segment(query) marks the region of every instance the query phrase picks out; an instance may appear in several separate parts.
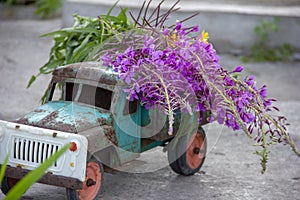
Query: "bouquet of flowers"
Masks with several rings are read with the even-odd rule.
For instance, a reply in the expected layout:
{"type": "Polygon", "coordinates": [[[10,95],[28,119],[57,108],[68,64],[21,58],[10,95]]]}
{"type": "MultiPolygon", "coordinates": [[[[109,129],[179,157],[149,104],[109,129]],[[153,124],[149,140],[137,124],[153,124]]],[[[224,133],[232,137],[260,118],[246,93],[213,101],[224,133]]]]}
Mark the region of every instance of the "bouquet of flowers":
{"type": "Polygon", "coordinates": [[[168,116],[169,122],[169,134],[173,134],[174,111],[178,109],[189,114],[199,113],[198,121],[206,120],[210,122],[216,121],[235,130],[243,130],[245,134],[254,140],[263,150],[255,152],[261,156],[262,174],[265,170],[268,157],[267,147],[272,144],[283,142],[290,145],[296,154],[300,156],[299,152],[289,135],[286,128],[289,124],[284,116],[276,116],[274,111],[280,111],[277,107],[273,106],[274,99],[267,97],[267,86],[257,87],[253,75],[240,80],[237,75],[243,71],[243,66],[237,66],[233,71],[229,71],[220,66],[218,56],[213,46],[208,40],[208,33],[200,30],[198,26],[184,27],[181,20],[175,24],[167,27],[163,25],[168,15],[174,11],[174,6],[164,14],[159,15],[159,5],[147,19],[147,7],[143,18],[133,18],[136,24],[134,29],[118,35],[113,42],[106,42],[104,50],[101,54],[100,59],[104,65],[111,67],[128,86],[125,90],[128,94],[129,100],[139,99],[142,104],[147,108],[155,106],[162,108],[168,116]],[[203,113],[210,113],[207,118],[203,120],[203,113]]]}
{"type": "MultiPolygon", "coordinates": [[[[136,18],[130,13],[133,22],[129,21],[126,14],[126,9],[122,8],[119,16],[112,16],[111,12],[115,5],[109,11],[107,15],[102,15],[97,18],[88,18],[75,15],[75,23],[73,27],[60,30],[44,35],[53,37],[55,44],[51,51],[49,61],[41,67],[38,75],[51,73],[58,66],[77,62],[97,60],[110,67],[119,74],[119,78],[127,84],[126,92],[129,100],[139,99],[142,104],[147,108],[155,106],[163,110],[169,118],[169,135],[174,134],[173,127],[175,111],[179,109],[184,113],[197,118],[199,123],[203,121],[211,122],[216,121],[235,130],[242,130],[248,137],[253,138],[257,146],[261,146],[262,150],[255,152],[261,156],[262,174],[265,170],[268,157],[268,146],[282,142],[289,145],[299,157],[300,153],[287,131],[288,123],[286,117],[277,114],[279,109],[273,105],[274,99],[267,97],[267,86],[257,87],[253,75],[240,80],[239,75],[243,70],[243,66],[238,66],[231,72],[219,65],[219,58],[213,46],[209,41],[209,34],[197,26],[184,27],[182,23],[197,15],[196,14],[170,25],[165,25],[169,15],[178,10],[177,6],[179,0],[167,11],[161,12],[162,0],[150,13],[150,2],[144,2],[136,18]]],[[[32,76],[28,88],[34,81],[37,76],[32,76]]],[[[179,132],[176,135],[184,134],[179,132]]]]}

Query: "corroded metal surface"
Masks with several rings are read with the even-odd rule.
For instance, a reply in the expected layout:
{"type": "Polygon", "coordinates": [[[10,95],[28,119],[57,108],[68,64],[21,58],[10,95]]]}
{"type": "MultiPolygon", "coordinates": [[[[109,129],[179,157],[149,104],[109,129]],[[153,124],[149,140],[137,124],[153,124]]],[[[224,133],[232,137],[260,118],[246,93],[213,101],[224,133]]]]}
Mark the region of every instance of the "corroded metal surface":
{"type": "Polygon", "coordinates": [[[112,126],[110,125],[102,125],[77,133],[84,136],[88,139],[88,151],[90,155],[92,155],[97,152],[105,149],[111,146],[116,147],[118,146],[118,142],[116,137],[116,133],[112,126]]]}
{"type": "Polygon", "coordinates": [[[98,62],[85,62],[83,63],[77,63],[64,66],[58,68],[53,72],[53,76],[63,77],[74,78],[93,81],[110,85],[116,85],[119,80],[117,74],[111,68],[107,67],[105,67],[98,62]]]}
{"type": "Polygon", "coordinates": [[[101,111],[95,108],[82,105],[72,102],[63,102],[58,101],[56,102],[49,102],[43,105],[31,112],[27,114],[23,117],[15,121],[18,123],[35,126],[37,127],[50,129],[73,133],[77,133],[97,126],[108,125],[112,125],[112,121],[111,116],[108,112],[101,111]]]}
{"type": "Polygon", "coordinates": [[[115,130],[110,126],[103,126],[104,133],[106,137],[113,145],[118,146],[118,141],[117,139],[115,130]]]}
{"type": "MultiPolygon", "coordinates": [[[[73,189],[82,189],[83,185],[83,183],[77,179],[73,178],[66,177],[62,176],[54,175],[50,173],[46,173],[38,182],[41,183],[63,187],[73,189]]],[[[5,173],[5,175],[11,178],[19,179],[23,178],[26,174],[30,172],[30,170],[19,168],[18,168],[7,166],[5,173]]],[[[1,164],[0,166],[1,168],[1,164]]]]}

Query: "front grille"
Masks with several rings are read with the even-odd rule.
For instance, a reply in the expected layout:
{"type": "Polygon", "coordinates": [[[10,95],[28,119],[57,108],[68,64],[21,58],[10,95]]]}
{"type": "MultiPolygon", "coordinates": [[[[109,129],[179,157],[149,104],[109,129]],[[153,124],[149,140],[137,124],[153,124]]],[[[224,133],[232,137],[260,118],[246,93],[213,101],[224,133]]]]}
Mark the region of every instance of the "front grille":
{"type": "MultiPolygon", "coordinates": [[[[54,153],[60,149],[61,145],[57,144],[49,143],[42,141],[18,137],[14,137],[13,140],[13,153],[12,155],[15,160],[21,161],[20,164],[22,163],[32,165],[40,164],[44,162],[47,158],[51,157],[54,153]]],[[[57,168],[58,164],[56,160],[52,167],[57,168]]]]}

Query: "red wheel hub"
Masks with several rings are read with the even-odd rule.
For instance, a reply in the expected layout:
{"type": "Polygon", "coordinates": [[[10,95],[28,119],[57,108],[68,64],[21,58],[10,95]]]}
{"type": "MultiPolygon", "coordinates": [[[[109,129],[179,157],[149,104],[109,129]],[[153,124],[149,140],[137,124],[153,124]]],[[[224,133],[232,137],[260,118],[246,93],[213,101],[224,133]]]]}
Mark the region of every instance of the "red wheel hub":
{"type": "Polygon", "coordinates": [[[205,154],[204,156],[205,150],[205,139],[203,135],[200,133],[198,132],[191,136],[191,138],[189,144],[186,151],[186,161],[188,165],[191,169],[195,169],[199,167],[203,161],[205,154]]]}
{"type": "Polygon", "coordinates": [[[86,170],[86,178],[84,183],[83,184],[83,188],[82,190],[78,190],[79,198],[82,200],[89,200],[94,199],[97,195],[101,187],[101,183],[102,177],[101,169],[98,163],[94,162],[88,162],[86,170]]]}

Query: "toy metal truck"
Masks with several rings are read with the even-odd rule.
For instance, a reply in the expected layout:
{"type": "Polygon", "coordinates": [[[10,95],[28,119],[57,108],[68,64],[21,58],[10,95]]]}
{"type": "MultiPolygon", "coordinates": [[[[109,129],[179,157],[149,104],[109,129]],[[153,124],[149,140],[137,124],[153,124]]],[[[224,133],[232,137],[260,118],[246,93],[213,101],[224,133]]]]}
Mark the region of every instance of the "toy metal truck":
{"type": "MultiPolygon", "coordinates": [[[[123,90],[125,86],[118,78],[118,74],[96,62],[87,62],[72,64],[57,68],[54,72],[47,91],[46,102],[38,108],[13,122],[0,121],[0,164],[3,164],[5,157],[9,154],[9,160],[5,175],[1,185],[1,190],[5,194],[24,176],[39,165],[66,144],[71,143],[71,147],[49,168],[47,172],[39,181],[41,183],[65,187],[68,199],[97,199],[101,191],[103,172],[112,168],[116,168],[127,162],[134,160],[139,154],[155,147],[167,145],[169,163],[172,170],[181,175],[191,175],[198,172],[204,161],[206,152],[206,139],[204,131],[200,126],[187,136],[182,137],[173,142],[176,134],[168,135],[168,121],[166,115],[159,110],[154,108],[146,109],[138,100],[132,101],[127,100],[126,94],[123,90]]],[[[174,132],[179,129],[181,112],[177,112],[175,117],[174,132]]]]}

